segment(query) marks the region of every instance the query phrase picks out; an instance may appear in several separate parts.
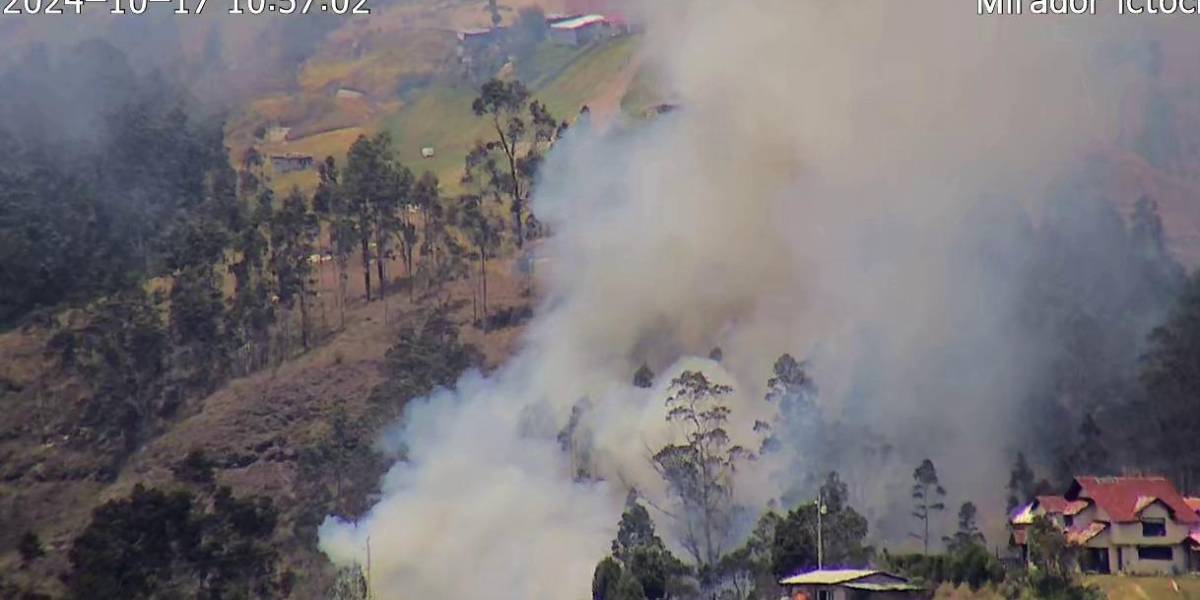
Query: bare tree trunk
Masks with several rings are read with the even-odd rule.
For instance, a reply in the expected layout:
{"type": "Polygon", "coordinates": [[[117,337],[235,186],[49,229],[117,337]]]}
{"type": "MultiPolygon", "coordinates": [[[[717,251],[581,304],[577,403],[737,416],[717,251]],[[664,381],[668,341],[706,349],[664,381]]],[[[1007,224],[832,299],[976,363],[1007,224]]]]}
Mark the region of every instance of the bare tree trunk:
{"type": "Polygon", "coordinates": [[[339,330],[345,330],[345,310],[348,276],[346,272],[346,265],[344,259],[337,258],[337,280],[339,319],[339,330]]]}
{"type": "Polygon", "coordinates": [[[514,197],[512,206],[513,220],[513,231],[516,244],[518,250],[523,249],[524,236],[522,215],[523,211],[523,203],[519,198],[514,197]]]}
{"type": "Polygon", "coordinates": [[[337,302],[338,320],[338,329],[346,332],[346,282],[350,277],[346,274],[346,270],[342,269],[342,274],[337,276],[337,291],[341,296],[341,300],[337,302]]]}
{"type": "Polygon", "coordinates": [[[302,346],[305,351],[308,351],[310,347],[308,314],[307,307],[307,287],[302,285],[300,291],[299,305],[300,309],[301,325],[301,332],[302,346]]]}
{"type": "Polygon", "coordinates": [[[367,303],[371,301],[371,278],[369,241],[368,236],[363,236],[361,241],[362,263],[364,282],[367,303]]]}
{"type": "Polygon", "coordinates": [[[318,298],[320,303],[321,317],[321,324],[322,332],[328,332],[329,328],[326,313],[326,299],[325,289],[323,285],[324,281],[324,274],[326,270],[325,261],[325,255],[322,251],[320,261],[318,264],[318,276],[316,281],[318,298]]]}
{"type": "Polygon", "coordinates": [[[379,296],[383,297],[386,293],[385,263],[386,257],[386,239],[381,228],[377,236],[376,244],[378,284],[379,296]]]}
{"type": "Polygon", "coordinates": [[[481,307],[483,330],[488,331],[487,287],[486,262],[486,251],[481,248],[480,253],[480,267],[481,289],[481,307]]]}
{"type": "Polygon", "coordinates": [[[325,295],[319,292],[318,293],[318,297],[320,305],[321,317],[321,323],[322,333],[328,332],[329,327],[327,319],[325,295]]]}
{"type": "Polygon", "coordinates": [[[928,501],[925,501],[923,507],[923,546],[924,554],[928,556],[929,534],[929,506],[928,501]]]}
{"type": "Polygon", "coordinates": [[[285,308],[282,312],[283,316],[282,321],[280,352],[277,358],[276,364],[282,364],[290,354],[290,330],[291,310],[285,308]]]}

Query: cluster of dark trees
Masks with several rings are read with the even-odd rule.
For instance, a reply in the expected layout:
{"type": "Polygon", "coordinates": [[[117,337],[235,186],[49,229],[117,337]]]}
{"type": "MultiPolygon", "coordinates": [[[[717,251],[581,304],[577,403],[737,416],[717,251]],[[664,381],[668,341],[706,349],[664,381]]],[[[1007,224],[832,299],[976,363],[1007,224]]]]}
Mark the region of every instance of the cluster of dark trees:
{"type": "Polygon", "coordinates": [[[301,345],[310,346],[313,261],[321,226],[305,198],[295,191],[279,203],[263,179],[259,155],[250,150],[238,172],[227,165],[223,148],[208,170],[199,172],[195,200],[184,209],[177,209],[156,232],[155,252],[146,259],[147,269],[126,271],[118,285],[77,289],[92,299],[81,305],[82,310],[61,312],[51,320],[55,329],[46,349],[67,371],[79,374],[88,383],[93,395],[81,422],[91,434],[83,441],[114,443],[119,453],[131,451],[150,434],[157,419],[172,416],[187,398],[208,394],[229,377],[248,373],[286,358],[294,351],[291,312],[299,307],[301,345]],[[234,291],[228,298],[224,288],[231,275],[234,291]]]}
{"type": "MultiPolygon", "coordinates": [[[[368,301],[386,295],[386,265],[389,259],[399,257],[409,278],[410,295],[420,283],[427,293],[437,294],[444,306],[443,284],[466,275],[470,261],[477,265],[472,309],[476,322],[487,331],[494,323],[488,309],[488,261],[496,257],[506,239],[519,251],[527,241],[545,233],[528,206],[537,172],[547,151],[566,129],[566,123],[556,121],[542,103],[536,101],[522,82],[493,79],[483,84],[471,108],[474,114],[491,124],[491,135],[478,141],[466,157],[461,183],[467,192],[454,199],[441,197],[437,178],[428,172],[419,177],[396,161],[389,136],[385,133],[369,138],[360,138],[350,149],[345,170],[340,171],[331,158],[319,166],[320,184],[311,204],[327,225],[332,255],[344,282],[348,263],[356,253],[362,268],[363,287],[368,301]],[[500,215],[506,209],[511,216],[508,228],[500,215]],[[372,263],[377,277],[372,286],[372,263]]],[[[511,314],[502,316],[505,323],[515,320],[511,314]]]]}
{"type": "MultiPolygon", "coordinates": [[[[338,288],[332,299],[344,327],[351,262],[359,262],[366,301],[384,299],[396,277],[386,269],[397,258],[404,268],[410,297],[436,297],[441,308],[450,300],[444,284],[471,273],[470,262],[478,263],[473,304],[476,323],[486,330],[519,322],[528,311],[488,312],[487,265],[508,238],[516,248],[542,232],[527,204],[541,158],[564,129],[520,83],[495,81],[485,83],[472,111],[494,125],[494,139],[480,142],[467,157],[463,185],[470,191],[456,199],[444,198],[432,173],[418,177],[396,160],[388,134],[360,138],[349,150],[344,169],[329,157],[319,165],[319,185],[310,198],[295,189],[280,200],[270,185],[262,155],[250,147],[235,168],[229,164],[218,122],[197,124],[183,108],[163,109],[166,87],[153,87],[154,103],[140,95],[112,101],[117,108],[103,116],[105,134],[74,168],[55,154],[73,146],[33,135],[0,135],[13,144],[16,159],[0,167],[0,296],[0,322],[14,322],[40,310],[56,330],[46,349],[64,368],[89,382],[93,397],[83,413],[81,441],[109,447],[125,455],[152,434],[159,419],[171,417],[188,398],[208,394],[227,379],[279,363],[330,331],[326,300],[315,280],[327,260],[337,269],[338,288]],[[511,227],[504,226],[503,209],[511,214],[511,227]],[[62,312],[70,304],[83,310],[62,312]]],[[[83,67],[66,63],[70,75],[83,67]]]]}
{"type": "MultiPolygon", "coordinates": [[[[0,168],[0,322],[47,324],[52,332],[45,351],[88,385],[90,396],[81,413],[69,417],[73,442],[113,457],[107,475],[170,420],[188,400],[210,393],[228,379],[277,364],[344,325],[352,263],[360,266],[365,301],[386,301],[389,292],[403,286],[424,315],[415,326],[403,328],[383,361],[384,381],[373,393],[377,411],[354,418],[339,410],[329,420],[329,433],[298,452],[305,504],[298,508],[292,534],[314,546],[317,527],[326,514],[361,515],[387,464],[364,440],[398,411],[404,400],[453,383],[465,368],[482,364],[480,350],[461,342],[453,314],[465,301],[452,302],[447,283],[474,274],[476,325],[486,330],[528,319],[528,309],[487,310],[487,265],[506,245],[515,249],[542,233],[527,204],[542,155],[564,130],[518,81],[486,83],[472,111],[494,125],[494,139],[480,142],[466,159],[463,196],[446,199],[434,175],[416,176],[396,160],[387,134],[357,139],[342,166],[329,157],[318,166],[319,183],[311,197],[294,190],[279,199],[272,188],[263,156],[251,147],[231,166],[217,120],[196,122],[184,108],[169,110],[117,102],[118,110],[98,116],[106,129],[93,150],[76,150],[93,163],[67,169],[54,153],[73,146],[28,132],[4,135],[19,159],[0,168]],[[328,261],[338,273],[331,320],[316,279],[328,261]],[[396,261],[405,269],[403,278],[387,271],[396,261]]],[[[213,486],[213,462],[194,452],[175,469],[181,490],[135,489],[132,496],[103,505],[74,544],[67,584],[79,598],[94,593],[135,597],[284,597],[295,579],[278,571],[271,538],[277,516],[268,499],[239,500],[213,486]]],[[[32,531],[21,540],[22,557],[32,565],[47,551],[32,531]]]]}
{"type": "Polygon", "coordinates": [[[1091,321],[1085,315],[1077,326],[1080,336],[1072,346],[1078,352],[1062,370],[1054,390],[1075,400],[1071,404],[1052,403],[1042,409],[1058,419],[1055,423],[1042,423],[1042,435],[1060,435],[1060,442],[1033,443],[1034,448],[1052,448],[1049,462],[1042,453],[1043,477],[1036,476],[1035,459],[1023,452],[1017,452],[1008,487],[1010,508],[1036,494],[1061,491],[1075,474],[1117,475],[1126,469],[1166,473],[1184,493],[1195,492],[1200,481],[1200,458],[1191,442],[1200,432],[1200,419],[1195,412],[1200,383],[1200,271],[1187,277],[1166,251],[1162,238],[1162,227],[1151,201],[1142,200],[1134,213],[1133,237],[1158,266],[1148,272],[1160,277],[1161,294],[1170,300],[1161,321],[1140,340],[1133,330],[1110,341],[1086,335],[1104,327],[1122,327],[1122,320],[1091,321]],[[1092,360],[1122,344],[1121,357],[1092,360]]]}
{"type": "MultiPolygon", "coordinates": [[[[1109,202],[1093,196],[1081,185],[1066,186],[1049,205],[1043,222],[1030,236],[1032,259],[1025,296],[1025,315],[1031,332],[1040,337],[1045,368],[1022,406],[1027,425],[1023,439],[1013,440],[1015,449],[1024,451],[1016,466],[1037,464],[1055,488],[1061,488],[1074,474],[1116,474],[1125,469],[1154,470],[1172,475],[1185,490],[1192,487],[1195,456],[1182,451],[1162,425],[1166,413],[1188,413],[1188,400],[1168,392],[1162,382],[1187,375],[1184,363],[1168,365],[1169,337],[1186,329],[1188,290],[1196,285],[1168,250],[1156,204],[1148,198],[1139,199],[1127,221],[1109,202]]],[[[1033,491],[1023,473],[1019,489],[1013,489],[1017,498],[1033,491]]],[[[1198,431],[1186,418],[1174,424],[1193,434],[1198,431]]]]}
{"type": "Polygon", "coordinates": [[[724,550],[714,561],[688,562],[677,558],[658,536],[648,510],[631,494],[629,505],[620,522],[610,555],[604,558],[597,567],[593,581],[593,598],[600,600],[629,600],[675,598],[712,597],[736,599],[778,597],[780,591],[777,580],[799,571],[816,568],[820,559],[826,565],[866,564],[874,555],[874,549],[866,544],[867,520],[846,502],[847,490],[836,472],[830,472],[820,490],[821,502],[804,502],[785,512],[772,509],[763,513],[745,543],[734,549],[724,550]],[[822,557],[817,556],[818,511],[820,522],[822,557]]]}
{"type": "Polygon", "coordinates": [[[216,173],[229,182],[221,122],[199,115],[183,90],[157,75],[137,75],[119,50],[102,42],[89,42],[66,54],[37,53],[0,76],[0,103],[7,107],[0,119],[0,140],[6,159],[0,167],[0,284],[0,326],[10,324],[34,310],[123,289],[145,277],[165,272],[176,234],[204,204],[216,201],[219,183],[210,178],[216,173]]]}
{"type": "Polygon", "coordinates": [[[289,596],[295,575],[278,570],[277,553],[270,544],[279,517],[272,500],[265,497],[236,498],[227,487],[208,487],[198,494],[183,488],[167,491],[137,485],[128,497],[112,500],[97,508],[88,527],[74,540],[69,552],[71,568],[65,579],[71,598],[133,598],[188,597],[209,599],[289,596]]]}
{"type": "MultiPolygon", "coordinates": [[[[100,477],[113,478],[121,462],[166,425],[190,400],[210,393],[229,379],[280,363],[344,325],[352,265],[361,266],[363,296],[371,303],[404,286],[425,315],[417,326],[403,329],[385,361],[385,381],[373,395],[394,412],[403,400],[452,383],[463,369],[483,363],[480,351],[460,342],[447,283],[474,274],[476,325],[488,331],[528,319],[528,308],[488,312],[487,262],[543,233],[527,204],[542,157],[564,129],[520,82],[489,81],[482,87],[472,113],[492,123],[494,132],[465,158],[464,195],[447,199],[433,174],[417,176],[397,161],[387,134],[357,140],[341,166],[330,157],[319,165],[319,185],[310,196],[294,190],[278,198],[262,156],[253,147],[231,162],[219,117],[203,113],[185,89],[160,74],[137,72],[118,48],[102,42],[88,42],[68,53],[42,52],[0,74],[0,146],[7,157],[0,166],[0,328],[35,326],[49,329],[46,354],[88,386],[82,412],[44,411],[42,429],[69,433],[71,442],[112,460],[100,477]],[[322,293],[316,281],[328,262],[338,271],[336,293],[322,293]],[[399,262],[405,277],[387,271],[399,262]]],[[[289,580],[275,573],[267,543],[274,526],[274,508],[261,505],[261,524],[248,529],[243,502],[211,487],[211,464],[195,457],[178,471],[181,482],[202,488],[199,493],[137,489],[131,497],[105,504],[76,543],[69,585],[83,598],[87,589],[100,596],[280,597],[289,580]],[[132,523],[154,535],[128,540],[119,528],[132,523]]],[[[360,514],[377,477],[345,476],[356,469],[378,475],[386,465],[368,444],[357,443],[392,415],[357,420],[337,414],[328,438],[303,449],[298,458],[313,497],[312,510],[297,517],[297,534],[315,544],[316,525],[325,514],[360,514]]],[[[48,551],[32,532],[20,540],[22,556],[32,564],[48,551]]]]}
{"type": "MultiPolygon", "coordinates": [[[[261,496],[235,497],[229,488],[215,483],[213,462],[196,450],[174,466],[174,482],[164,487],[134,486],[129,495],[106,502],[93,510],[91,522],[72,542],[68,550],[69,569],[61,575],[68,598],[144,598],[185,597],[215,600],[228,598],[289,597],[296,581],[295,573],[280,568],[278,554],[272,542],[280,515],[271,498],[261,496]]],[[[35,532],[22,535],[19,548],[22,569],[29,568],[47,556],[46,549],[35,532]]],[[[39,599],[50,597],[0,582],[0,592],[6,597],[39,599]]]]}

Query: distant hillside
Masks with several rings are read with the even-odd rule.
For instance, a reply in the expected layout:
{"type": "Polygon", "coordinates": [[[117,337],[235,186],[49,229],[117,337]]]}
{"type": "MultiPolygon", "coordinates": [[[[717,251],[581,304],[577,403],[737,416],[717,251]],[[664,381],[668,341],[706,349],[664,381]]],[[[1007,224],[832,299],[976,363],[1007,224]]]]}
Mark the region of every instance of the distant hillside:
{"type": "MultiPolygon", "coordinates": [[[[290,152],[340,159],[357,135],[386,130],[393,135],[401,160],[417,171],[430,170],[451,186],[457,180],[467,149],[486,132],[485,125],[471,114],[470,105],[481,81],[490,76],[518,77],[529,86],[535,97],[546,103],[557,118],[572,121],[584,105],[595,104],[614,118],[619,116],[622,100],[640,65],[637,35],[605,39],[577,48],[545,41],[493,72],[467,74],[460,58],[456,30],[487,25],[488,16],[483,2],[399,2],[369,20],[354,21],[330,33],[320,47],[296,70],[295,83],[290,89],[250,98],[232,113],[226,131],[235,155],[253,144],[266,154],[290,152]],[[424,147],[435,150],[432,159],[421,155],[424,147]]],[[[315,172],[278,176],[278,188],[315,186],[315,172]]],[[[506,2],[503,16],[513,20],[521,7],[540,5],[546,11],[559,9],[557,3],[506,2]]]]}
{"type": "MultiPolygon", "coordinates": [[[[487,134],[488,124],[471,114],[471,104],[478,91],[466,84],[438,83],[413,94],[411,100],[396,112],[381,120],[380,127],[390,132],[397,143],[401,160],[415,169],[434,171],[444,183],[457,182],[464,156],[474,142],[487,134]],[[433,159],[423,159],[420,154],[422,147],[433,147],[436,153],[433,159]]],[[[566,48],[547,43],[540,48],[536,57],[537,63],[529,66],[522,80],[528,83],[534,96],[546,104],[558,119],[573,121],[582,107],[603,96],[613,84],[623,82],[634,67],[638,38],[625,37],[581,49],[566,48]]]]}

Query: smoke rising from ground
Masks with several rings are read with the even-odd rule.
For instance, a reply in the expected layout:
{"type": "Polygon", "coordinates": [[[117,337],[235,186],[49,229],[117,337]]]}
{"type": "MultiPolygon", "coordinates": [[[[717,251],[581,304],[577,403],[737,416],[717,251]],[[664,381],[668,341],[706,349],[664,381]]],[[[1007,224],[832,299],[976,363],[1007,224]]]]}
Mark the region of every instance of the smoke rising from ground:
{"type": "Polygon", "coordinates": [[[408,454],[386,477],[383,500],[357,526],[330,519],[321,529],[322,548],[337,562],[363,561],[370,537],[373,585],[380,598],[454,598],[478,594],[525,599],[586,597],[594,565],[607,550],[629,487],[661,503],[664,489],[646,459],[670,437],[662,406],[666,384],[682,370],[698,368],[734,386],[732,435],[751,442],[751,425],[775,409],[762,400],[770,366],[783,351],[811,360],[822,418],[865,432],[816,449],[810,440],[787,439],[790,455],[761,461],[739,474],[738,503],[760,509],[769,499],[810,495],[804,470],[839,469],[880,539],[903,539],[912,468],[927,455],[937,462],[952,505],[970,498],[992,513],[999,511],[1009,447],[1022,424],[1018,401],[1038,379],[1042,338],[1021,324],[1023,277],[1030,258],[1026,211],[1036,214],[1047,187],[1077,169],[1081,157],[1111,139],[1118,85],[1141,76],[1133,65],[1102,60],[1114,32],[1135,40],[1135,24],[1101,18],[979,18],[970,2],[939,0],[919,3],[697,0],[648,3],[646,49],[685,108],[647,126],[602,137],[577,130],[554,151],[535,199],[535,211],[557,234],[543,246],[548,294],[518,356],[492,376],[467,375],[456,389],[412,404],[396,436],[408,454]],[[658,372],[655,389],[640,390],[629,383],[642,360],[658,372]],[[721,365],[702,359],[714,345],[725,350],[721,365]]]}

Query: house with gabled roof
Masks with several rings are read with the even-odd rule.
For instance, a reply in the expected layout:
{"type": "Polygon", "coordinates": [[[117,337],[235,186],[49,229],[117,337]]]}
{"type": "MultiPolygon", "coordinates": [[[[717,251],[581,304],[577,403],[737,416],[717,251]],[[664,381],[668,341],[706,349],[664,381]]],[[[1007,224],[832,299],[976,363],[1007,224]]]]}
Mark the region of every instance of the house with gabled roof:
{"type": "Polygon", "coordinates": [[[1111,477],[1078,476],[1063,496],[1040,496],[1014,512],[1010,519],[1011,541],[1027,557],[1027,530],[1037,516],[1045,517],[1062,529],[1069,543],[1081,549],[1080,567],[1084,570],[1105,573],[1155,574],[1188,572],[1200,569],[1200,520],[1195,507],[1186,500],[1166,478],[1157,476],[1111,477]]]}

